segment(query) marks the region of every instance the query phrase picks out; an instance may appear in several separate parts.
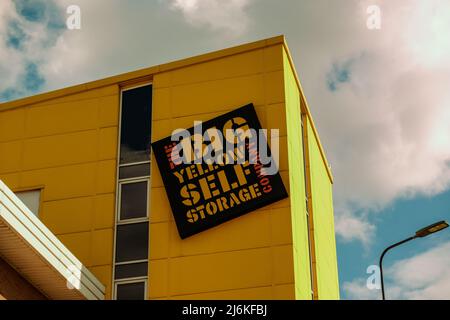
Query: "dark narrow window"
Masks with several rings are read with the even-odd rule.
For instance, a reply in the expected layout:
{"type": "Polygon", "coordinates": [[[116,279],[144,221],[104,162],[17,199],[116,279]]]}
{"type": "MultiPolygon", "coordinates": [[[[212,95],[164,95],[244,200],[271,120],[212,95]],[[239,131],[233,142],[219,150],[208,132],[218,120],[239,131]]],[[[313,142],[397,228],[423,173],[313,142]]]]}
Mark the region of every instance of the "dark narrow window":
{"type": "Polygon", "coordinates": [[[149,227],[148,223],[139,223],[135,224],[126,224],[117,226],[116,245],[116,263],[130,262],[134,261],[147,260],[148,258],[148,243],[149,227]]]}
{"type": "Polygon", "coordinates": [[[147,163],[143,163],[145,164],[126,166],[122,166],[119,170],[119,178],[120,180],[133,178],[150,176],[150,165],[147,163]]]}
{"type": "Polygon", "coordinates": [[[148,271],[148,265],[147,261],[142,263],[136,263],[120,265],[117,265],[115,269],[115,279],[119,279],[134,278],[146,276],[148,271]]]}
{"type": "Polygon", "coordinates": [[[117,284],[116,293],[116,299],[119,300],[144,300],[145,298],[145,282],[137,282],[135,283],[121,283],[117,284]]]}
{"type": "Polygon", "coordinates": [[[117,198],[115,238],[115,249],[113,273],[114,289],[114,297],[119,300],[141,300],[146,298],[148,273],[149,225],[149,206],[150,172],[151,164],[150,160],[152,101],[152,85],[148,84],[141,86],[122,90],[121,107],[119,149],[118,179],[116,193],[117,198]]]}
{"type": "Polygon", "coordinates": [[[142,181],[136,182],[124,183],[120,185],[120,220],[134,219],[138,218],[142,218],[147,216],[148,204],[148,181],[142,181]]]}
{"type": "Polygon", "coordinates": [[[135,89],[124,91],[122,95],[121,136],[120,143],[120,164],[132,163],[148,161],[150,158],[151,113],[152,107],[152,90],[151,86],[144,86],[135,89]]]}

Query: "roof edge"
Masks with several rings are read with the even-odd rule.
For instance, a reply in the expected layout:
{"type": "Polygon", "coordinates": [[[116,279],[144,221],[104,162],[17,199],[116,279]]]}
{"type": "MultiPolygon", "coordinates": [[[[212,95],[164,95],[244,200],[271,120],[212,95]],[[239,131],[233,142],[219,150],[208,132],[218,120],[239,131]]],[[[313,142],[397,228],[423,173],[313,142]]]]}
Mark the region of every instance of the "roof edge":
{"type": "MultiPolygon", "coordinates": [[[[81,295],[90,300],[103,300],[105,296],[105,287],[56,237],[20,200],[0,179],[0,218],[5,225],[12,231],[32,250],[36,253],[37,257],[57,274],[59,278],[71,284],[81,295]]],[[[29,279],[31,283],[35,283],[36,279],[29,279]]],[[[14,261],[9,261],[13,267],[15,266],[14,261]]],[[[46,288],[39,287],[42,291],[46,288]]],[[[47,292],[42,292],[47,295],[47,292]]]]}
{"type": "Polygon", "coordinates": [[[306,114],[311,124],[312,129],[315,137],[318,143],[319,148],[321,156],[323,160],[330,180],[333,185],[334,183],[334,178],[332,173],[331,166],[328,161],[321,141],[315,124],[305,95],[301,83],[300,79],[296,70],[294,62],[289,48],[285,39],[284,38],[283,45],[284,49],[297,84],[300,93],[301,105],[302,112],[306,114]]]}
{"type": "Polygon", "coordinates": [[[130,81],[143,80],[150,80],[154,75],[165,72],[209,61],[271,46],[285,43],[285,39],[284,35],[279,35],[274,37],[223,49],[179,60],[129,72],[118,75],[68,87],[23,98],[16,100],[0,103],[0,112],[3,111],[58,98],[78,93],[83,91],[87,91],[117,84],[123,85],[130,81]]]}

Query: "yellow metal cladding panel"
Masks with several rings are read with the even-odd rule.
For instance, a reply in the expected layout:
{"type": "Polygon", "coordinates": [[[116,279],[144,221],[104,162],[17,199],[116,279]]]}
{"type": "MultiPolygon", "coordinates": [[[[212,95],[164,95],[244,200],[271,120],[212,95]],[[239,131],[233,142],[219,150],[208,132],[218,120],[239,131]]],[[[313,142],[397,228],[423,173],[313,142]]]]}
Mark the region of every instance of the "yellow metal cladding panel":
{"type": "Polygon", "coordinates": [[[273,299],[278,300],[294,300],[295,298],[295,293],[294,288],[295,290],[295,285],[293,284],[287,284],[283,285],[278,285],[273,287],[273,299]]]}
{"type": "MultiPolygon", "coordinates": [[[[152,123],[152,141],[154,142],[164,138],[170,136],[175,128],[188,128],[193,127],[195,121],[206,121],[212,119],[221,115],[224,113],[236,108],[234,107],[225,111],[217,112],[206,112],[201,114],[191,115],[173,118],[174,119],[154,120],[152,123]]],[[[268,108],[271,107],[269,117],[274,110],[273,106],[255,106],[255,109],[262,126],[265,128],[270,128],[272,127],[267,125],[268,118],[267,113],[268,108]]],[[[161,107],[155,105],[156,110],[161,107]]],[[[280,105],[272,105],[275,106],[282,106],[280,105]]]]}
{"type": "Polygon", "coordinates": [[[168,119],[164,120],[156,120],[152,122],[152,141],[154,142],[162,139],[168,136],[170,136],[173,130],[172,128],[174,127],[172,119],[168,119]]]}
{"type": "Polygon", "coordinates": [[[228,290],[226,291],[210,292],[200,294],[188,295],[184,295],[171,297],[168,299],[177,300],[204,300],[202,299],[211,300],[237,300],[235,299],[244,300],[292,300],[295,298],[293,292],[293,284],[288,284],[286,285],[266,286],[254,288],[244,289],[228,290]]]}
{"type": "Polygon", "coordinates": [[[108,194],[105,194],[94,196],[94,208],[93,229],[100,229],[113,228],[114,224],[115,199],[115,195],[112,193],[108,194]]]}
{"type": "Polygon", "coordinates": [[[103,128],[99,130],[98,137],[98,148],[97,159],[102,160],[115,159],[117,155],[118,127],[111,127],[109,128],[103,128]]]}
{"type": "Polygon", "coordinates": [[[266,110],[268,108],[265,106],[260,106],[256,105],[255,108],[256,113],[261,124],[262,128],[267,128],[266,110]]]}
{"type": "Polygon", "coordinates": [[[168,287],[169,279],[168,281],[169,273],[169,264],[168,260],[153,260],[155,261],[150,261],[149,266],[149,274],[151,275],[149,278],[149,283],[148,287],[149,297],[151,299],[163,297],[168,297],[168,287]]]}
{"type": "Polygon", "coordinates": [[[116,160],[109,160],[107,161],[101,161],[97,162],[96,173],[95,180],[96,178],[96,193],[99,194],[110,193],[115,191],[116,171],[116,160]]]}
{"type": "Polygon", "coordinates": [[[271,209],[270,212],[271,239],[272,244],[277,245],[292,244],[291,214],[291,211],[289,207],[285,207],[283,208],[279,208],[271,209]]]}
{"type": "Polygon", "coordinates": [[[264,75],[253,75],[237,78],[233,78],[208,82],[190,84],[171,88],[171,111],[173,116],[184,116],[200,114],[208,112],[215,112],[231,110],[239,106],[242,106],[252,102],[256,105],[265,105],[264,82],[265,78],[264,75]]]}
{"type": "Polygon", "coordinates": [[[274,71],[276,72],[264,73],[264,83],[265,89],[264,87],[266,98],[265,96],[265,101],[267,105],[272,104],[282,103],[285,101],[284,82],[284,71],[274,71]]]}
{"type": "Polygon", "coordinates": [[[0,112],[0,142],[17,140],[22,139],[25,135],[25,108],[20,108],[22,109],[17,109],[0,112]]]}
{"type": "MultiPolygon", "coordinates": [[[[225,112],[221,111],[218,111],[212,112],[212,110],[205,109],[202,114],[198,114],[186,115],[181,117],[177,117],[173,119],[171,124],[172,128],[170,128],[169,132],[169,136],[173,129],[174,128],[189,128],[193,126],[194,125],[194,121],[206,121],[216,117],[223,114],[225,112]]],[[[230,111],[232,109],[230,109],[226,111],[230,111]]]]}
{"type": "Polygon", "coordinates": [[[150,224],[150,260],[157,259],[162,259],[168,257],[169,249],[169,222],[163,222],[161,223],[154,223],[150,224]]]}
{"type": "Polygon", "coordinates": [[[154,89],[158,89],[163,88],[170,87],[171,83],[171,72],[167,71],[168,72],[161,72],[157,74],[154,75],[153,80],[153,87],[154,89]]]}
{"type": "Polygon", "coordinates": [[[102,230],[98,230],[93,232],[86,232],[74,233],[58,235],[58,237],[67,247],[84,265],[88,267],[106,265],[110,265],[112,262],[112,255],[113,247],[112,249],[113,237],[113,229],[106,229],[102,230]]]}
{"type": "Polygon", "coordinates": [[[19,171],[21,167],[23,146],[21,141],[5,142],[0,142],[0,172],[4,173],[15,172],[19,171]]]}
{"type": "Polygon", "coordinates": [[[339,299],[339,286],[337,266],[333,208],[332,189],[332,185],[328,175],[327,169],[324,164],[320,151],[318,142],[314,137],[313,129],[308,121],[308,131],[311,168],[311,183],[314,219],[315,248],[317,263],[317,274],[319,299],[339,299]]]}
{"type": "Polygon", "coordinates": [[[92,236],[90,232],[84,232],[80,233],[75,233],[60,235],[57,236],[58,238],[86,267],[90,267],[92,264],[91,252],[92,246],[92,236]]]}
{"type": "Polygon", "coordinates": [[[170,241],[169,256],[174,257],[200,255],[210,254],[216,252],[223,252],[241,250],[264,247],[269,247],[272,243],[271,235],[270,214],[270,210],[259,210],[240,217],[239,219],[222,224],[207,231],[181,241],[174,222],[170,222],[170,241]]]}
{"type": "Polygon", "coordinates": [[[56,234],[72,233],[77,232],[90,231],[92,227],[93,209],[94,204],[93,202],[93,198],[89,197],[85,197],[81,198],[77,198],[64,200],[44,202],[40,218],[53,233],[56,234]]]}
{"type": "MultiPolygon", "coordinates": [[[[74,87],[62,89],[63,93],[60,97],[54,98],[41,102],[31,102],[38,106],[42,106],[52,104],[59,104],[63,103],[76,102],[83,103],[88,100],[95,99],[99,99],[110,96],[119,95],[119,87],[117,84],[113,84],[103,87],[95,88],[90,90],[85,86],[82,90],[77,90],[73,93],[71,92],[74,87]]],[[[34,97],[38,99],[38,96],[34,97]]]]}
{"type": "MultiPolygon", "coordinates": [[[[202,63],[155,75],[154,80],[154,107],[153,114],[154,120],[185,117],[217,112],[222,113],[233,109],[239,106],[252,102],[257,106],[263,106],[285,101],[281,82],[283,78],[281,56],[281,44],[270,48],[256,50],[202,63]]],[[[155,139],[155,131],[152,138],[155,139]]]]}
{"type": "Polygon", "coordinates": [[[271,248],[272,253],[273,273],[273,284],[281,284],[294,283],[293,257],[292,245],[286,245],[282,246],[275,246],[271,248]]]}
{"type": "Polygon", "coordinates": [[[295,275],[295,291],[297,299],[311,299],[311,279],[307,217],[306,204],[305,177],[303,155],[303,148],[301,122],[301,116],[300,93],[296,83],[295,78],[285,53],[284,58],[285,71],[284,72],[284,81],[286,96],[287,139],[288,151],[288,162],[290,181],[290,195],[293,242],[293,256],[295,275]]]}
{"type": "Polygon", "coordinates": [[[264,48],[264,72],[270,72],[282,70],[284,69],[283,62],[283,46],[282,44],[279,44],[275,45],[264,48]]]}
{"type": "Polygon", "coordinates": [[[104,265],[108,265],[112,264],[113,248],[113,229],[105,229],[103,230],[97,230],[92,233],[92,247],[91,251],[92,257],[91,262],[93,266],[104,265]]]}
{"type": "MultiPolygon", "coordinates": [[[[151,180],[151,184],[152,188],[156,188],[163,187],[164,185],[162,181],[162,178],[157,165],[155,158],[155,157],[152,153],[151,164],[151,173],[152,177],[151,180]]],[[[159,199],[158,195],[157,197],[156,195],[156,199],[159,199]]],[[[153,195],[151,198],[153,199],[153,195]]]]}
{"type": "Polygon", "coordinates": [[[272,46],[263,46],[259,45],[255,46],[253,51],[249,46],[245,51],[233,48],[224,56],[218,52],[207,55],[211,60],[207,61],[200,59],[193,58],[191,63],[197,63],[192,65],[174,63],[170,68],[161,68],[161,73],[156,74],[154,80],[155,88],[162,88],[194,82],[204,82],[227,78],[233,78],[258,73],[275,71],[283,69],[281,53],[282,43],[282,39],[278,39],[278,41],[274,41],[272,46]],[[173,72],[167,72],[168,70],[179,67],[179,69],[173,72]]]}
{"type": "Polygon", "coordinates": [[[105,285],[106,289],[105,296],[105,300],[110,300],[111,298],[111,286],[112,270],[112,266],[110,265],[106,265],[104,266],[98,266],[89,268],[89,269],[103,285],[105,285]]]}
{"type": "Polygon", "coordinates": [[[20,172],[20,188],[28,188],[31,186],[36,186],[41,185],[45,186],[44,201],[56,200],[88,196],[93,196],[97,194],[111,193],[115,191],[115,175],[116,169],[114,160],[110,160],[69,166],[65,167],[58,167],[29,171],[20,172]]]}
{"type": "Polygon", "coordinates": [[[280,154],[278,165],[281,172],[288,171],[289,169],[289,161],[287,152],[288,148],[288,140],[286,136],[278,138],[280,154]]]}
{"type": "Polygon", "coordinates": [[[224,290],[257,287],[272,284],[272,256],[270,247],[261,249],[244,250],[206,255],[183,257],[170,259],[169,266],[169,295],[179,295],[224,290]]]}
{"type": "Polygon", "coordinates": [[[20,187],[23,187],[41,185],[45,186],[44,193],[44,201],[65,199],[78,197],[89,196],[95,194],[96,174],[96,167],[95,163],[91,163],[87,164],[82,164],[64,167],[58,167],[22,172],[20,173],[21,179],[20,187]]]}
{"type": "Polygon", "coordinates": [[[27,137],[35,137],[72,132],[92,129],[96,128],[98,120],[98,115],[99,99],[90,99],[90,100],[61,103],[40,106],[40,107],[33,106],[27,110],[26,125],[26,131],[27,137]]]}
{"type": "MultiPolygon", "coordinates": [[[[154,87],[153,92],[153,105],[156,106],[160,106],[164,105],[166,106],[170,106],[171,96],[171,92],[170,88],[163,88],[159,89],[154,87]]],[[[161,120],[170,118],[171,117],[170,108],[165,108],[155,107],[157,108],[153,108],[152,117],[153,121],[161,120]]],[[[155,79],[160,79],[157,77],[155,77],[155,79]]]]}
{"type": "Polygon", "coordinates": [[[20,187],[20,174],[18,173],[14,173],[12,174],[0,174],[0,178],[10,189],[15,190],[19,189],[20,187]]]}
{"type": "Polygon", "coordinates": [[[115,95],[109,96],[99,98],[99,124],[98,122],[99,127],[103,127],[118,126],[119,120],[119,110],[120,102],[119,95],[117,92],[115,95]]]}
{"type": "Polygon", "coordinates": [[[237,300],[235,299],[244,300],[269,300],[274,299],[273,287],[269,286],[262,287],[245,289],[239,289],[223,291],[213,292],[208,292],[200,294],[186,295],[182,295],[178,296],[170,297],[170,299],[175,300],[237,300]]]}
{"type": "Polygon", "coordinates": [[[264,64],[264,50],[256,50],[211,61],[207,63],[202,63],[190,66],[173,71],[171,75],[171,86],[176,86],[200,82],[208,82],[221,79],[232,78],[236,78],[249,75],[257,74],[263,72],[264,64]]]}
{"type": "Polygon", "coordinates": [[[95,161],[97,157],[98,143],[97,134],[97,130],[87,131],[74,133],[63,135],[56,135],[39,138],[30,139],[24,141],[24,154],[23,169],[28,170],[60,166],[64,166],[95,161]]]}
{"type": "Polygon", "coordinates": [[[270,128],[279,129],[279,137],[283,137],[287,135],[287,129],[286,122],[287,124],[286,113],[285,105],[286,104],[282,103],[280,104],[276,104],[270,105],[266,107],[266,113],[267,127],[270,128]]]}
{"type": "Polygon", "coordinates": [[[169,203],[166,192],[164,187],[156,187],[151,189],[150,210],[151,214],[150,215],[150,222],[153,223],[166,222],[172,219],[172,215],[169,203]]]}

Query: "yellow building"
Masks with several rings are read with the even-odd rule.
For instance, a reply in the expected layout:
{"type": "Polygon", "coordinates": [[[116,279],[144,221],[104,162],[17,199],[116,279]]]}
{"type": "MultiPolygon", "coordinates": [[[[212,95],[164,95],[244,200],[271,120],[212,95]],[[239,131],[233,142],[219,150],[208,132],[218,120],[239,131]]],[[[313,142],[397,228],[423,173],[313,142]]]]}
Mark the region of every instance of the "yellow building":
{"type": "MultiPolygon", "coordinates": [[[[106,288],[105,299],[339,299],[339,293],[332,199],[332,175],[283,36],[269,39],[39,95],[15,101],[0,104],[0,180],[22,199],[40,220],[106,288]],[[290,196],[267,205],[258,205],[250,212],[183,239],[179,235],[169,199],[155,155],[150,152],[150,144],[170,136],[176,128],[192,128],[195,121],[210,120],[251,103],[263,129],[279,129],[280,160],[279,165],[280,177],[290,196]]],[[[15,264],[4,256],[6,263],[15,264]]]]}

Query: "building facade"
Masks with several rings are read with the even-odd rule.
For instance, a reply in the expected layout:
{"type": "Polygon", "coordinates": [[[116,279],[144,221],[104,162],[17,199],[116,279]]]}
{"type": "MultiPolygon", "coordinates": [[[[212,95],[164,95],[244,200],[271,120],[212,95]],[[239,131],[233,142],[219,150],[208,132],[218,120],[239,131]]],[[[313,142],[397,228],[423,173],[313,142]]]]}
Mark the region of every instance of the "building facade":
{"type": "Polygon", "coordinates": [[[283,36],[232,48],[27,98],[0,104],[0,178],[106,288],[105,299],[339,299],[339,291],[332,198],[333,178],[283,36]],[[176,128],[192,128],[195,121],[208,121],[251,103],[263,129],[279,129],[279,173],[289,197],[257,208],[246,214],[183,239],[179,235],[169,194],[150,144],[169,137],[176,128]]]}

